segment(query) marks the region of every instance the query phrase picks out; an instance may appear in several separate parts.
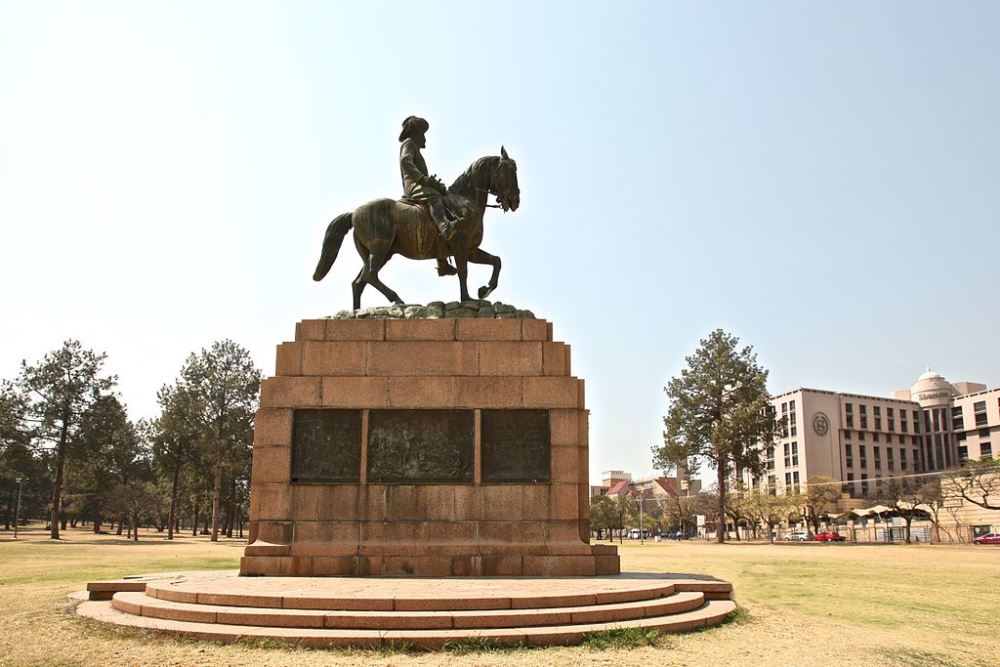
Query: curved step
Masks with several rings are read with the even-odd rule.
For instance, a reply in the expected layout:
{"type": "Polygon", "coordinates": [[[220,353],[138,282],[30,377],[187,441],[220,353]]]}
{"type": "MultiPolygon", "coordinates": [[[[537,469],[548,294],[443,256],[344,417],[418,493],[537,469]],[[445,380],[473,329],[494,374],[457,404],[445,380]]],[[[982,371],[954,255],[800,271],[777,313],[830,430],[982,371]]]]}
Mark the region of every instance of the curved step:
{"type": "Polygon", "coordinates": [[[558,625],[529,628],[442,630],[398,630],[392,631],[308,628],[281,628],[178,621],[128,614],[112,608],[110,602],[92,601],[84,602],[77,607],[78,613],[101,621],[144,628],[165,633],[223,642],[246,638],[263,638],[316,647],[349,646],[375,648],[386,645],[404,645],[427,649],[439,649],[452,642],[475,638],[499,644],[566,645],[581,643],[584,634],[632,627],[655,629],[666,633],[685,632],[720,623],[737,607],[731,600],[708,600],[701,608],[677,614],[617,622],[576,625],[558,625]]]}
{"type": "Polygon", "coordinates": [[[667,616],[687,612],[703,606],[705,599],[701,592],[682,592],[658,599],[569,607],[526,609],[432,611],[367,611],[339,610],[335,611],[245,607],[176,602],[150,597],[144,593],[121,592],[114,595],[111,606],[120,611],[135,615],[177,621],[248,626],[395,630],[512,628],[601,623],[667,616]]]}
{"type": "Polygon", "coordinates": [[[700,583],[653,580],[593,579],[585,585],[577,579],[549,580],[540,588],[535,580],[453,579],[448,589],[430,580],[411,579],[394,581],[384,578],[379,581],[342,578],[337,579],[295,578],[249,578],[228,576],[215,581],[205,579],[149,581],[144,589],[147,596],[172,602],[206,604],[235,607],[318,610],[375,611],[425,611],[531,609],[584,606],[650,600],[670,595],[681,590],[703,592],[706,587],[700,583]],[[562,583],[564,590],[554,591],[562,583]]]}

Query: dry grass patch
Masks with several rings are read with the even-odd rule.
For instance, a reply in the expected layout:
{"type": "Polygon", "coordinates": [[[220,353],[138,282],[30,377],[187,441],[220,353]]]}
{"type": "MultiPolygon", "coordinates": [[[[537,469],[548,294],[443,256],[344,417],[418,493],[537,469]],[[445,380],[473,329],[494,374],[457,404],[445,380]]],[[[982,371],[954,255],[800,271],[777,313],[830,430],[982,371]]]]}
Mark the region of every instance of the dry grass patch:
{"type": "Polygon", "coordinates": [[[203,537],[182,536],[172,544],[153,532],[137,543],[70,529],[59,543],[50,542],[43,530],[28,530],[16,544],[0,536],[0,633],[8,639],[0,656],[0,665],[261,665],[549,665],[581,664],[708,665],[948,665],[992,666],[1000,624],[1000,548],[963,546],[725,545],[702,543],[625,543],[621,548],[624,569],[713,575],[733,582],[741,609],[734,622],[699,633],[667,637],[653,644],[605,642],[604,646],[493,651],[471,645],[458,646],[457,651],[431,654],[401,651],[313,650],[256,643],[221,645],[158,636],[148,632],[93,623],[66,612],[66,595],[92,580],[159,571],[236,568],[244,543],[234,540],[213,544],[203,537]]]}

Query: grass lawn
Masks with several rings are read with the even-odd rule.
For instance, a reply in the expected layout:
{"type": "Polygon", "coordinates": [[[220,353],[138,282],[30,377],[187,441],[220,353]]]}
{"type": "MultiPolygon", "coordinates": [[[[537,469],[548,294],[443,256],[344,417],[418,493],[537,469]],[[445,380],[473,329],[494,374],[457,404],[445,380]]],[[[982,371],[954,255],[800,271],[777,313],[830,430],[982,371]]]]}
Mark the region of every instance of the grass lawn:
{"type": "Polygon", "coordinates": [[[913,545],[717,545],[700,542],[621,544],[623,570],[706,573],[732,582],[742,611],[735,622],[691,635],[664,637],[657,646],[631,649],[582,647],[430,654],[357,651],[329,651],[209,644],[156,637],[139,631],[110,628],[67,613],[66,593],[82,589],[87,581],[157,571],[236,568],[244,543],[231,540],[212,545],[206,538],[185,536],[171,543],[155,533],[142,535],[140,543],[69,529],[60,542],[51,542],[40,527],[21,532],[21,539],[13,543],[8,532],[0,535],[0,665],[427,665],[450,664],[528,665],[544,664],[659,665],[906,665],[993,666],[1000,661],[1000,547],[913,545]]]}

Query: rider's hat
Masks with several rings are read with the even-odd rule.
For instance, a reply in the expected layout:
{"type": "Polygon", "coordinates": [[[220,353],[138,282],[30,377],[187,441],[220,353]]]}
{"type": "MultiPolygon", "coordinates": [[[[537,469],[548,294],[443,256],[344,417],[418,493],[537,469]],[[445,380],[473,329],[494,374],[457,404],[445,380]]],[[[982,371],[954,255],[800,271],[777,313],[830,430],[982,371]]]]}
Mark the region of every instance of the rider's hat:
{"type": "Polygon", "coordinates": [[[400,143],[417,132],[426,132],[429,128],[429,123],[425,119],[414,116],[409,116],[402,123],[402,130],[399,136],[400,143]]]}

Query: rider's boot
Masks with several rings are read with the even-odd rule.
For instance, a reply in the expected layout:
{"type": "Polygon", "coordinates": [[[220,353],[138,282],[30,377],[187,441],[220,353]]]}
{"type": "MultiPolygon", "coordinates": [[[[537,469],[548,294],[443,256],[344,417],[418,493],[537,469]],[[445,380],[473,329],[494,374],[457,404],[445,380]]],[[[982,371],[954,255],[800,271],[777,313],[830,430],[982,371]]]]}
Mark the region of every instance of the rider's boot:
{"type": "Polygon", "coordinates": [[[439,276],[449,276],[457,274],[457,269],[450,263],[449,263],[447,258],[438,258],[437,263],[437,272],[439,276]]]}

